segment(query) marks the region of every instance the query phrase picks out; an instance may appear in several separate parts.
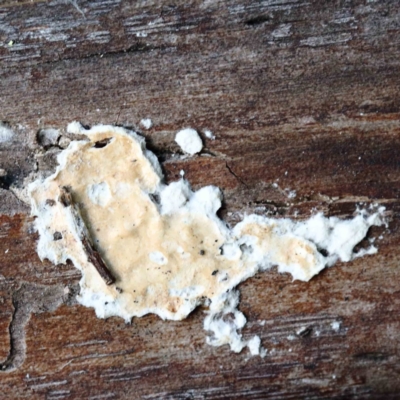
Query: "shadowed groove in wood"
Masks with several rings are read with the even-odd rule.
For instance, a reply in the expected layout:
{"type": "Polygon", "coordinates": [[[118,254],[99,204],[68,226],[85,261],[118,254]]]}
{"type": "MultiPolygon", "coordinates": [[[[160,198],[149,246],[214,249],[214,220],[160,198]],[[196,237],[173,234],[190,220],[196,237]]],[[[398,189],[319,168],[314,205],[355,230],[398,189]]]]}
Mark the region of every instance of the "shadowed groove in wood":
{"type": "Polygon", "coordinates": [[[10,338],[10,351],[7,360],[0,364],[0,371],[10,372],[20,367],[24,362],[26,355],[25,328],[29,320],[32,313],[52,312],[62,303],[64,298],[68,298],[68,294],[62,286],[43,286],[28,284],[23,284],[13,295],[13,303],[14,311],[11,323],[9,328],[10,338]]]}

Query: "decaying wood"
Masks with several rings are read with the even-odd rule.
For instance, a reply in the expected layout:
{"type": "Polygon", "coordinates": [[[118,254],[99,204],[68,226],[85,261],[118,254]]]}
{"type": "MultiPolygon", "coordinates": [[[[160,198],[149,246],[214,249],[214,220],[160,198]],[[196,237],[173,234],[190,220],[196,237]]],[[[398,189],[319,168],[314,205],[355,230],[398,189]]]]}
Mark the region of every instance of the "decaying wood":
{"type": "Polygon", "coordinates": [[[107,267],[99,252],[96,250],[94,245],[76,202],[74,202],[70,189],[64,186],[60,188],[60,196],[59,201],[71,212],[73,220],[74,221],[84,250],[87,256],[88,260],[93,266],[107,285],[115,284],[115,278],[107,267]]]}
{"type": "Polygon", "coordinates": [[[94,399],[223,399],[397,399],[400,392],[400,289],[400,203],[400,92],[400,6],[397,0],[369,1],[249,1],[121,1],[117,0],[39,1],[0,0],[0,118],[16,132],[13,140],[0,143],[0,215],[0,353],[3,371],[0,376],[0,398],[94,399]],[[75,119],[87,125],[102,123],[128,125],[144,135],[149,147],[161,159],[167,182],[178,179],[182,170],[195,189],[211,183],[223,188],[224,202],[220,215],[232,225],[248,212],[303,219],[318,210],[344,218],[352,215],[357,205],[384,204],[390,217],[389,229],[374,227],[361,247],[374,237],[379,254],[327,269],[309,283],[292,282],[288,276],[269,271],[241,284],[241,309],[249,319],[243,336],[259,334],[269,354],[263,359],[233,354],[228,349],[207,347],[202,324],[204,310],[196,310],[187,320],[167,323],[153,316],[136,319],[128,326],[119,318],[97,319],[93,311],[75,303],[80,274],[71,264],[55,266],[38,259],[28,205],[23,202],[24,179],[33,173],[46,175],[55,169],[57,153],[68,144],[67,124],[75,119]],[[174,140],[175,132],[189,126],[199,130],[205,145],[200,156],[183,158],[174,140]],[[61,137],[42,148],[36,139],[39,129],[58,128],[61,137]],[[139,121],[149,116],[154,126],[142,132],[139,121]],[[213,141],[203,134],[209,128],[217,137],[213,141]],[[296,198],[287,197],[295,189],[296,198]]]}

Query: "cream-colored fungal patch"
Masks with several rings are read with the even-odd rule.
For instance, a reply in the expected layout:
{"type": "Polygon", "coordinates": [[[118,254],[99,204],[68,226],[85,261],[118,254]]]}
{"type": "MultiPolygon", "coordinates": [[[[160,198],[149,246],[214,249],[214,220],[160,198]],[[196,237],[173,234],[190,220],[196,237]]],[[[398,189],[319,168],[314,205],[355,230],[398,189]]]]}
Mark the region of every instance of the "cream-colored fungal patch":
{"type": "Polygon", "coordinates": [[[88,140],[74,141],[58,156],[59,165],[55,173],[47,179],[35,181],[29,188],[33,211],[40,236],[37,251],[42,260],[46,258],[56,264],[71,260],[82,273],[79,303],[94,308],[98,317],[120,316],[128,321],[152,312],[164,319],[181,320],[200,304],[208,305],[209,310],[204,322],[204,328],[212,333],[207,339],[208,344],[219,346],[227,343],[237,353],[247,346],[252,354],[266,355],[257,336],[245,342],[239,332],[246,322],[245,316],[237,309],[240,294],[233,289],[241,282],[258,272],[276,266],[280,272],[289,272],[297,279],[306,281],[337,260],[348,261],[361,254],[353,254],[353,247],[364,238],[369,227],[382,224],[381,209],[373,213],[361,212],[353,220],[343,221],[318,214],[306,221],[294,222],[288,219],[274,219],[252,215],[248,216],[231,230],[215,215],[221,205],[221,194],[218,188],[209,185],[193,193],[186,179],[164,185],[161,170],[156,157],[145,148],[144,139],[133,132],[121,128],[100,125],[86,131],[79,123],[71,123],[67,129],[72,133],[86,134],[88,140]],[[98,270],[98,263],[105,265],[113,279],[104,279],[98,270]],[[320,254],[323,248],[328,255],[320,254]]]}

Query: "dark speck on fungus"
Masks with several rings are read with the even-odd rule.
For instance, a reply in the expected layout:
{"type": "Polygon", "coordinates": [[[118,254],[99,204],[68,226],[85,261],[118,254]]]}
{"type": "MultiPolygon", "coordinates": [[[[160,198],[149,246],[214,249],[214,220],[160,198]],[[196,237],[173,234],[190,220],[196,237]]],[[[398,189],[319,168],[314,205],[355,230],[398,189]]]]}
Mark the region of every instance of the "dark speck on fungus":
{"type": "Polygon", "coordinates": [[[59,232],[55,232],[53,235],[54,242],[55,241],[57,241],[62,239],[62,234],[59,232]]]}
{"type": "Polygon", "coordinates": [[[95,143],[93,147],[96,148],[103,148],[107,146],[111,141],[112,138],[106,138],[104,139],[103,139],[99,141],[95,142],[95,143]]]}

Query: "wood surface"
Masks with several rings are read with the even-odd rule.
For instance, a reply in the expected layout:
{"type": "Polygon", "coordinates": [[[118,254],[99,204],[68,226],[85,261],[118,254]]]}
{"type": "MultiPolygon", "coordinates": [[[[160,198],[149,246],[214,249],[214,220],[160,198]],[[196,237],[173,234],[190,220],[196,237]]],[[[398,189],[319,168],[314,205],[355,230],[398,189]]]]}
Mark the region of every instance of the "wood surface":
{"type": "Polygon", "coordinates": [[[0,0],[0,118],[17,132],[11,143],[0,143],[0,166],[7,174],[0,178],[0,359],[0,398],[12,399],[400,399],[400,220],[400,93],[400,4],[398,0],[310,1],[300,0],[156,0],[127,1],[115,0],[0,0]],[[80,275],[73,265],[55,265],[39,261],[29,208],[9,188],[24,188],[24,179],[33,172],[51,173],[59,146],[37,142],[37,132],[44,128],[57,128],[64,136],[66,125],[75,119],[89,126],[99,123],[127,125],[142,133],[162,163],[167,183],[177,179],[182,168],[195,189],[211,183],[223,189],[225,200],[220,215],[232,225],[248,212],[305,219],[318,210],[344,218],[351,216],[359,203],[385,205],[390,228],[373,228],[369,234],[379,248],[379,253],[327,269],[309,283],[296,282],[272,269],[241,284],[241,309],[249,319],[243,337],[259,334],[269,354],[263,359],[207,346],[202,325],[204,309],[197,310],[184,322],[165,322],[152,315],[125,324],[120,318],[97,319],[93,311],[75,303],[80,275]],[[183,159],[173,137],[179,129],[190,126],[201,132],[205,147],[200,156],[183,159]],[[147,116],[153,120],[153,128],[143,131],[138,122],[147,116]],[[203,135],[206,127],[216,135],[214,142],[203,135]],[[287,189],[296,191],[296,198],[289,198],[287,189]],[[337,332],[332,326],[333,321],[341,323],[337,332]],[[304,335],[295,335],[304,326],[304,335]]]}

